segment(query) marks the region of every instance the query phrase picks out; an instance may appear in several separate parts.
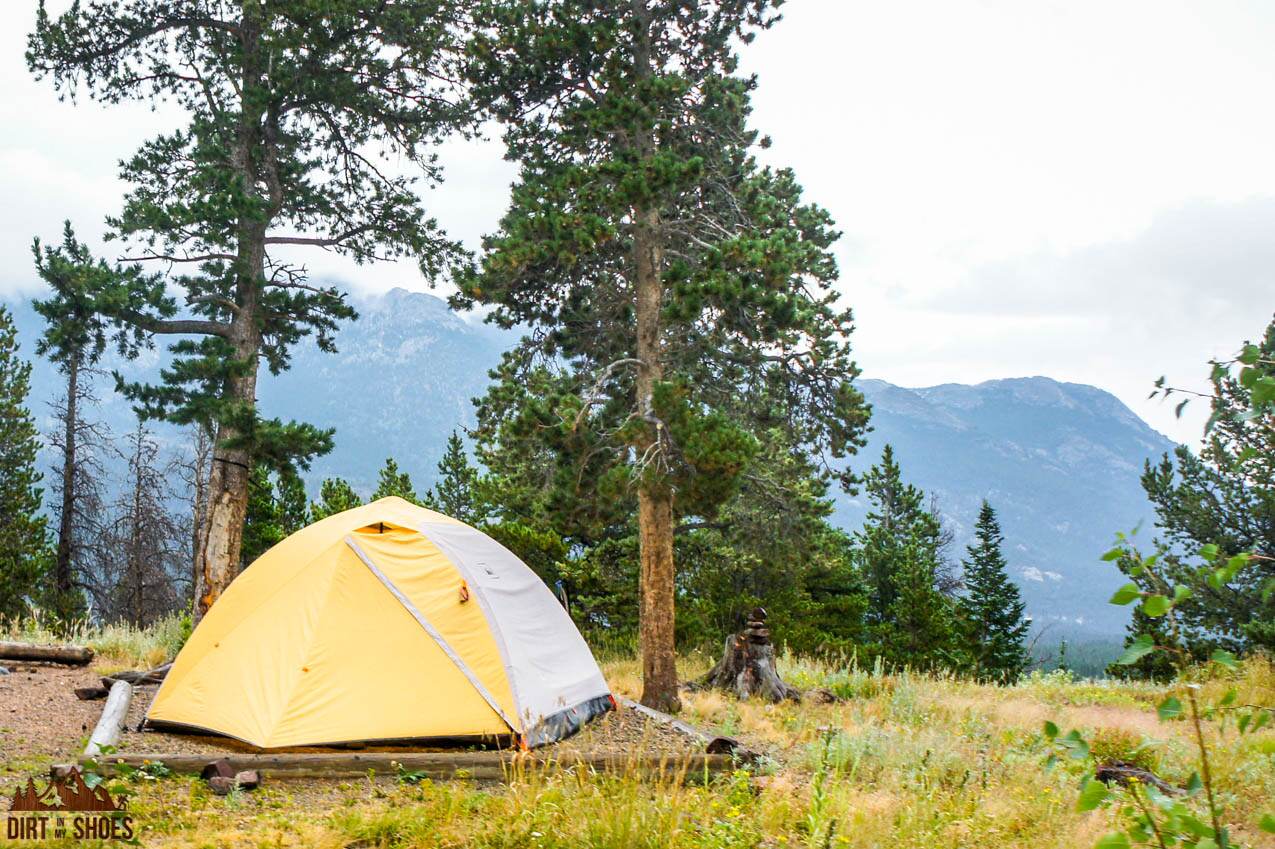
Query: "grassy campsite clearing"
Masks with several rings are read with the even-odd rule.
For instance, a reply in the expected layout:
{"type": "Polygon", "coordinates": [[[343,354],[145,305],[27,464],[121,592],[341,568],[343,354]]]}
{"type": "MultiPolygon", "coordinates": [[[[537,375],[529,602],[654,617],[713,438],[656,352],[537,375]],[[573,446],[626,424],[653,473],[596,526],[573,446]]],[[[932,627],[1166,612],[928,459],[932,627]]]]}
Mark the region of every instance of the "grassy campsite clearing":
{"type": "MultiPolygon", "coordinates": [[[[799,689],[825,688],[843,702],[767,705],[711,692],[686,694],[683,718],[707,731],[738,737],[763,755],[761,766],[700,785],[529,769],[505,785],[464,780],[440,782],[381,774],[354,780],[266,782],[258,791],[214,797],[202,781],[145,770],[124,783],[133,794],[130,805],[146,846],[577,846],[726,847],[764,846],[1067,847],[1090,845],[1110,829],[1112,811],[1077,812],[1075,791],[1087,766],[1078,760],[1043,769],[1047,748],[1040,729],[1046,719],[1085,731],[1097,753],[1145,763],[1170,782],[1184,784],[1191,770],[1187,723],[1158,721],[1155,710],[1164,690],[1153,684],[1076,680],[1065,674],[1035,675],[1012,687],[993,687],[947,677],[899,674],[784,656],[779,671],[799,689]],[[1139,748],[1146,738],[1167,741],[1156,755],[1139,748]]],[[[78,753],[95,708],[73,698],[73,680],[154,661],[180,628],[166,626],[146,632],[98,632],[81,635],[98,653],[93,667],[72,671],[45,666],[0,677],[0,748],[4,753],[3,789],[78,753]]],[[[1246,815],[1275,801],[1275,729],[1254,734],[1212,733],[1218,785],[1233,813],[1234,836],[1248,846],[1275,846],[1246,815]]],[[[671,744],[666,730],[639,723],[631,712],[597,724],[564,745],[634,751],[671,744]]],[[[1242,700],[1270,703],[1275,696],[1275,668],[1266,660],[1250,660],[1228,681],[1206,681],[1206,692],[1236,685],[1242,700]]],[[[634,659],[605,659],[603,670],[617,694],[637,695],[641,670],[634,659]]],[[[168,735],[128,734],[121,749],[155,752],[168,735]]],[[[683,676],[707,669],[708,656],[683,657],[683,676]]]]}

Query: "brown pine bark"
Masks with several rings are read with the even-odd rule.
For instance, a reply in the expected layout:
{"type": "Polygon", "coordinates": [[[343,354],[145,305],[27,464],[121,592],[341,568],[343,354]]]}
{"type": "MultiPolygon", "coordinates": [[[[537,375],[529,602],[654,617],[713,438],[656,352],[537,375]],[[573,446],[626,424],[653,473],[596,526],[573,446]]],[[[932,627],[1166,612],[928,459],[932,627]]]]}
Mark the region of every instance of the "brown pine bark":
{"type": "MultiPolygon", "coordinates": [[[[240,219],[237,237],[237,278],[236,307],[227,338],[233,346],[235,359],[246,366],[227,380],[225,400],[250,411],[255,408],[258,358],[260,347],[259,294],[265,280],[266,232],[270,220],[282,206],[282,191],[276,167],[272,117],[264,114],[256,93],[262,77],[261,24],[259,12],[246,5],[240,31],[244,54],[240,117],[232,163],[246,189],[264,183],[269,193],[269,207],[262,217],[240,219]]],[[[195,620],[201,619],[238,573],[252,459],[246,447],[231,447],[240,434],[233,424],[222,421],[217,428],[195,569],[195,620]]]]}
{"type": "MultiPolygon", "coordinates": [[[[223,423],[217,429],[196,560],[196,620],[201,619],[238,573],[252,459],[248,451],[240,447],[227,447],[240,435],[234,427],[223,423]]],[[[254,329],[242,327],[244,322],[237,320],[232,331],[237,358],[252,363],[243,375],[229,380],[229,395],[235,402],[251,406],[255,403],[256,369],[259,340],[254,329]]],[[[241,302],[240,317],[251,314],[246,307],[256,301],[255,294],[241,302]]]]}
{"type": "Polygon", "coordinates": [[[670,713],[680,709],[675,651],[674,624],[673,492],[659,478],[662,425],[654,414],[653,400],[655,385],[663,376],[660,345],[660,315],[663,297],[661,276],[662,252],[659,236],[659,214],[653,209],[638,213],[635,233],[637,354],[639,362],[636,385],[639,414],[649,422],[649,436],[640,447],[647,463],[639,489],[640,597],[639,635],[643,662],[643,688],[641,704],[670,713]]]}
{"type": "MultiPolygon", "coordinates": [[[[640,702],[648,707],[671,713],[680,710],[674,634],[675,570],[673,547],[673,492],[661,479],[663,441],[662,424],[654,414],[654,389],[663,376],[660,321],[664,294],[662,281],[664,236],[658,207],[634,208],[634,232],[636,352],[639,363],[636,382],[638,415],[648,422],[647,436],[638,447],[642,462],[639,487],[640,599],[639,641],[643,660],[643,690],[640,702]]],[[[635,42],[634,63],[639,78],[651,74],[650,13],[644,0],[631,0],[639,28],[635,42]]],[[[654,134],[645,129],[638,132],[634,141],[643,159],[655,154],[654,134]]]]}

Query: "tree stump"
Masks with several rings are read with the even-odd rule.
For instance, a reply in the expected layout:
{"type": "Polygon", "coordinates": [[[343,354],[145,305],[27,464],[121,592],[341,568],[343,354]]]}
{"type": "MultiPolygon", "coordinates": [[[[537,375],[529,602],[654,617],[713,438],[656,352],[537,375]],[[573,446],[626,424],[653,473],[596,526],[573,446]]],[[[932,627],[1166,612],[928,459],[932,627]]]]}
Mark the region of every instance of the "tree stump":
{"type": "Polygon", "coordinates": [[[782,681],[776,669],[774,647],[770,640],[770,630],[765,626],[766,611],[758,606],[749,615],[743,631],[726,639],[722,658],[706,675],[693,685],[697,688],[714,688],[734,692],[740,699],[756,695],[775,703],[787,699],[801,701],[800,693],[782,681]]]}

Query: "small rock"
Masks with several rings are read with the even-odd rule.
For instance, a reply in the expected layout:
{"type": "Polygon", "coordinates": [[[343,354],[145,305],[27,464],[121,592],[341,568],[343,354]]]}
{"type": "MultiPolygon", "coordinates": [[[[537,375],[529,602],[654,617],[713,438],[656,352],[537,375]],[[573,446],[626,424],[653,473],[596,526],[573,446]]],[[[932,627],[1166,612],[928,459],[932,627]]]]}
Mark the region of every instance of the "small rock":
{"type": "Polygon", "coordinates": [[[832,704],[844,702],[846,700],[825,688],[817,688],[809,692],[807,697],[817,704],[832,704]]]}
{"type": "Polygon", "coordinates": [[[10,671],[6,668],[2,666],[0,666],[0,675],[6,675],[10,674],[10,671]]]}
{"type": "Polygon", "coordinates": [[[260,776],[258,770],[245,770],[239,772],[234,776],[234,780],[240,789],[247,790],[255,790],[260,784],[260,776]]]}
{"type": "Polygon", "coordinates": [[[211,762],[206,765],[201,772],[201,777],[210,782],[214,778],[219,777],[233,780],[234,774],[228,759],[223,758],[216,761],[211,762]]]}
{"type": "Polygon", "coordinates": [[[228,795],[235,787],[235,779],[223,776],[215,775],[208,779],[208,784],[213,793],[220,796],[228,795]]]}

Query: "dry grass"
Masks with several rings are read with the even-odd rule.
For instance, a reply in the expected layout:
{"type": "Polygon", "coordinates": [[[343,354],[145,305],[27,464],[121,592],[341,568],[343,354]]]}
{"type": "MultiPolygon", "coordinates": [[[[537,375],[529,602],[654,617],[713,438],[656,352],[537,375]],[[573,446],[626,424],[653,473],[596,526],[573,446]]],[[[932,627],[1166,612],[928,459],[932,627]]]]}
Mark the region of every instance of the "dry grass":
{"type": "MultiPolygon", "coordinates": [[[[1159,723],[1153,708],[1165,690],[1155,685],[1076,681],[1063,674],[1036,675],[1012,687],[986,686],[942,676],[926,676],[783,658],[780,672],[803,687],[823,686],[849,698],[833,705],[744,703],[718,693],[686,694],[684,717],[704,728],[740,736],[768,756],[754,774],[739,773],[706,787],[560,774],[527,774],[509,786],[482,787],[461,782],[405,786],[385,778],[338,784],[272,784],[255,793],[216,799],[197,781],[171,779],[140,784],[132,806],[146,846],[485,847],[790,847],[1087,847],[1112,828],[1111,810],[1079,813],[1074,802],[1085,764],[1071,761],[1047,771],[1041,727],[1046,717],[1095,738],[1112,754],[1129,753],[1149,738],[1160,741],[1154,763],[1165,779],[1183,784],[1192,769],[1187,723],[1159,723]],[[818,772],[826,774],[822,801],[814,791],[818,772]]],[[[1254,827],[1261,812],[1275,809],[1275,729],[1240,738],[1233,728],[1210,734],[1218,787],[1229,806],[1234,835],[1244,846],[1273,847],[1275,842],[1254,827]]],[[[1201,682],[1205,693],[1216,697],[1233,685],[1249,703],[1275,704],[1275,671],[1269,661],[1252,660],[1232,677],[1201,682]]],[[[634,660],[605,660],[604,669],[615,691],[635,697],[640,689],[639,666],[634,660]]],[[[681,667],[687,677],[708,668],[707,658],[691,657],[681,667]]]]}
{"type": "Polygon", "coordinates": [[[54,628],[41,610],[34,610],[32,615],[16,623],[0,623],[0,640],[45,644],[72,644],[89,646],[95,653],[95,664],[108,672],[118,669],[152,668],[174,658],[189,633],[190,625],[188,618],[176,614],[163,618],[147,628],[141,628],[125,623],[91,625],[82,621],[66,627],[54,628]]]}

